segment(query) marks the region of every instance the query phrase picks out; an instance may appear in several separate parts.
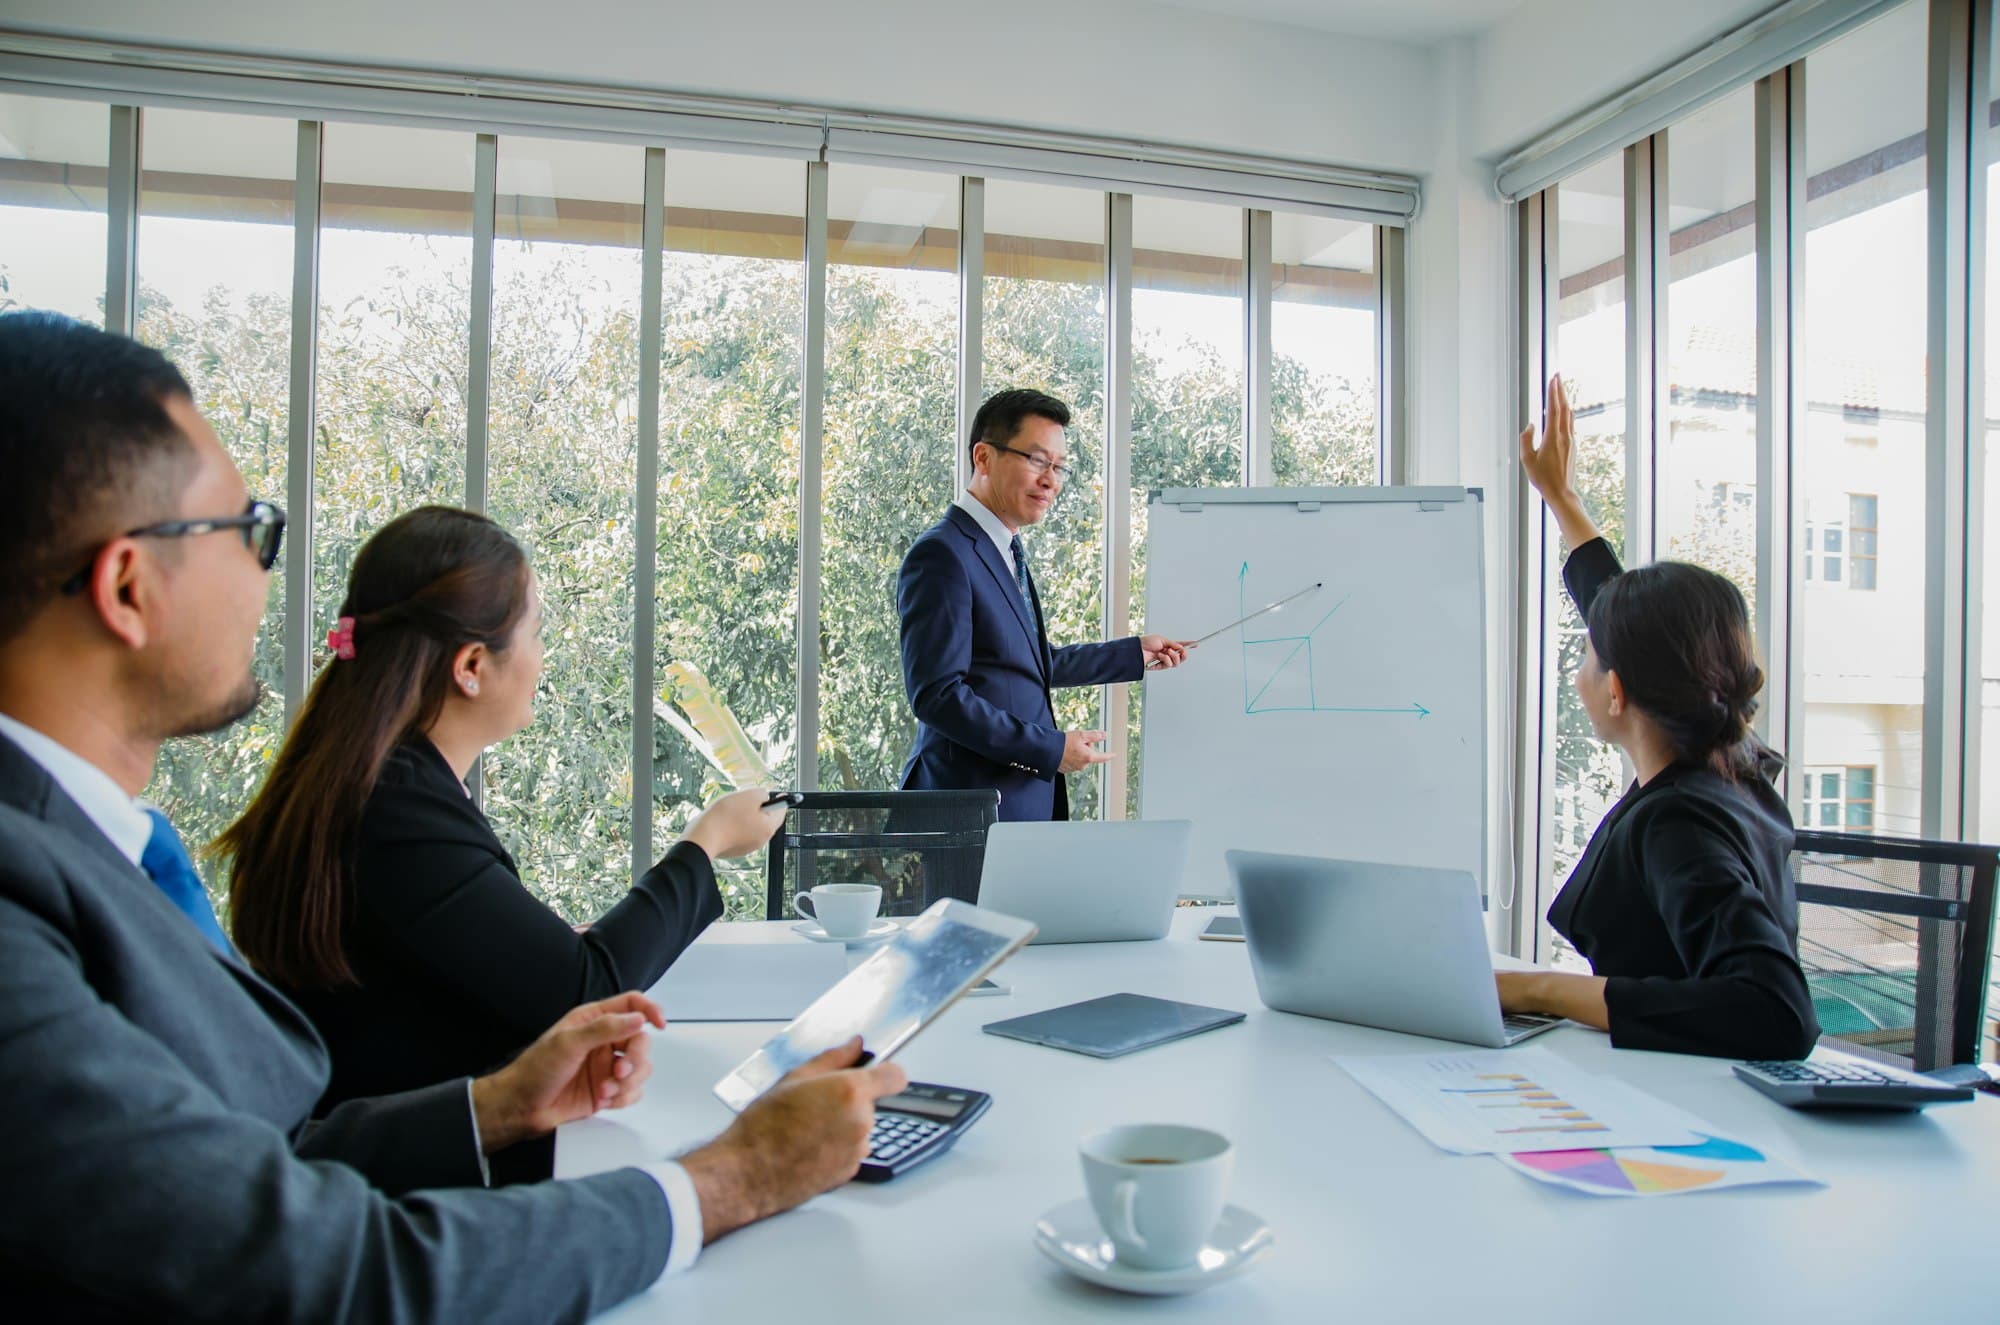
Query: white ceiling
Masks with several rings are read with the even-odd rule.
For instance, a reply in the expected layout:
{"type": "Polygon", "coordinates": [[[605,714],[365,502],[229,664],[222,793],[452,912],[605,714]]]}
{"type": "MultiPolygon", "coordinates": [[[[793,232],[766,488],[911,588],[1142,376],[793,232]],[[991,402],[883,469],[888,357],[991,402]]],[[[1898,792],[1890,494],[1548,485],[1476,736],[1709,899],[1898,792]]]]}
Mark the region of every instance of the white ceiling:
{"type": "Polygon", "coordinates": [[[1180,8],[1198,10],[1246,20],[1285,24],[1345,35],[1414,43],[1426,43],[1479,33],[1524,4],[1526,0],[1154,0],[1180,8]]]}

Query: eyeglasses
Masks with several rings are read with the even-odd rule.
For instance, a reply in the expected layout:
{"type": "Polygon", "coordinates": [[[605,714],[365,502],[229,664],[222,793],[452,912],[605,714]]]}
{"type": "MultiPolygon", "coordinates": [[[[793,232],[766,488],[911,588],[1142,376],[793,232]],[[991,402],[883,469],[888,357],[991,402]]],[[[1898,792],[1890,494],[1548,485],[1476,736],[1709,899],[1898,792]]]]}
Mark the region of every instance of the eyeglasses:
{"type": "MultiPolygon", "coordinates": [[[[240,530],[246,547],[254,553],[262,569],[268,572],[275,564],[287,518],[282,507],[252,498],[242,515],[189,520],[165,521],[129,530],[123,537],[153,537],[168,538],[189,537],[227,530],[240,530]]],[[[84,590],[95,562],[95,552],[91,561],[59,587],[63,595],[72,596],[84,590]]]]}
{"type": "Polygon", "coordinates": [[[996,450],[1020,457],[1027,461],[1037,474],[1051,473],[1059,483],[1067,483],[1074,475],[1073,469],[1069,466],[1057,463],[1039,454],[1023,451],[1003,444],[990,442],[985,443],[996,450]]]}

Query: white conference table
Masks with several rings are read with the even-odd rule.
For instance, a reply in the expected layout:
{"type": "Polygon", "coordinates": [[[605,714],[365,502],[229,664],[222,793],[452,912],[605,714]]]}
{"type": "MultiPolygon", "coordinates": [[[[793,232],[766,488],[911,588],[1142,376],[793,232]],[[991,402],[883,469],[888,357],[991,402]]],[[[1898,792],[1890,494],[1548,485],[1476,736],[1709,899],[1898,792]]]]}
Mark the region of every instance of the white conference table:
{"type": "MultiPolygon", "coordinates": [[[[1533,1182],[1490,1158],[1440,1152],[1330,1062],[1334,1053],[1444,1053],[1452,1044],[1270,1011],[1258,1001],[1243,944],[1194,940],[1214,909],[1184,909],[1165,942],[1030,946],[999,969],[1011,995],[963,1000],[898,1056],[913,1079],[987,1090],[995,1104],[945,1156],[883,1185],[853,1184],[705,1248],[697,1266],[602,1318],[622,1322],[1043,1322],[1129,1318],[1231,1321],[1879,1321],[1916,1318],[2000,1320],[1993,1248],[2000,1237],[2000,1101],[1990,1095],[1913,1114],[1838,1116],[1788,1111],[1737,1082],[1725,1060],[1612,1050],[1604,1034],[1566,1026],[1529,1042],[1639,1086],[1830,1184],[1823,1188],[1769,1187],[1644,1199],[1595,1198],[1533,1182]],[[1238,1155],[1229,1200],[1259,1214],[1276,1232],[1275,1250],[1244,1276],[1185,1298],[1135,1298],[1081,1283],[1048,1261],[1031,1243],[1038,1215],[1083,1193],[1075,1145],[1087,1132],[1134,1120],[1210,1126],[1232,1138],[1238,1155]],[[1122,990],[1246,1011],[1245,1023],[1106,1062],[984,1034],[985,1023],[1122,990]]],[[[710,1087],[778,1028],[772,1022],[671,1025],[653,1039],[654,1074],[640,1105],[562,1129],[557,1173],[572,1177],[683,1149],[720,1130],[731,1118],[710,1087]]],[[[805,942],[776,922],[712,927],[701,943],[805,942]]]]}

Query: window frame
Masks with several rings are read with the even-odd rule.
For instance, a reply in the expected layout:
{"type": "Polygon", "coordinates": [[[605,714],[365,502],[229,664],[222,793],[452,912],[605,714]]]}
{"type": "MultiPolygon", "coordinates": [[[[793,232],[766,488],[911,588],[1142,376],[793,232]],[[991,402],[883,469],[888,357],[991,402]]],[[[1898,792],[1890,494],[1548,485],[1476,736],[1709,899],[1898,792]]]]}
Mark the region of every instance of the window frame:
{"type": "MultiPolygon", "coordinates": [[[[1990,333],[1985,281],[1990,125],[1995,0],[1912,0],[1928,23],[1924,151],[1928,292],[1923,463],[1925,492],[1921,836],[1952,841],[2000,830],[1979,820],[1986,416],[1984,344],[1990,333]]],[[[1804,751],[1803,589],[1829,586],[1827,558],[1837,557],[1839,587],[1879,590],[1881,513],[1878,501],[1856,554],[1854,514],[1845,504],[1834,520],[1810,519],[1802,490],[1806,406],[1799,318],[1806,196],[1804,96],[1808,47],[1755,81],[1757,187],[1750,218],[1757,255],[1758,574],[1755,621],[1769,679],[1758,731],[1779,750],[1804,751]]],[[[1516,727],[1515,865],[1524,896],[1543,909],[1554,896],[1549,867],[1546,681],[1535,676],[1551,659],[1543,637],[1552,592],[1559,592],[1549,521],[1525,489],[1517,505],[1524,567],[1514,586],[1521,715],[1516,727]]],[[[1652,489],[1666,424],[1650,403],[1666,382],[1657,349],[1665,309],[1663,175],[1665,128],[1624,147],[1634,327],[1627,368],[1627,399],[1635,402],[1627,460],[1627,526],[1650,530],[1652,489]]],[[[1551,363],[1556,180],[1517,202],[1517,409],[1521,418],[1535,418],[1551,363]]],[[[1532,916],[1502,917],[1501,932],[1521,955],[1547,957],[1532,916]]],[[[1796,813],[1803,811],[1804,769],[1783,779],[1796,813]]],[[[1641,538],[1629,560],[1642,561],[1658,549],[1641,538]]],[[[1879,810],[1879,770],[1864,801],[1879,810]]]]}
{"type": "MultiPolygon", "coordinates": [[[[330,124],[399,122],[403,117],[362,97],[346,112],[323,115],[317,108],[295,107],[298,148],[293,198],[295,223],[289,452],[293,481],[285,499],[293,518],[286,545],[285,601],[273,606],[282,623],[286,715],[302,702],[317,660],[310,612],[288,608],[311,602],[315,512],[311,497],[318,369],[316,319],[324,221],[321,209],[326,137],[330,124]]],[[[823,540],[818,471],[823,453],[827,234],[825,162],[794,150],[806,215],[806,306],[801,315],[799,684],[796,731],[801,750],[816,750],[820,727],[818,659],[806,642],[818,639],[823,540]]],[[[1106,187],[1106,399],[1103,629],[1107,638],[1129,633],[1125,577],[1131,564],[1130,495],[1132,192],[1106,187]]],[[[484,506],[499,136],[587,140],[570,117],[553,111],[545,120],[488,124],[475,135],[473,303],[467,335],[469,416],[465,447],[467,504],[484,506]]],[[[635,541],[656,548],[659,469],[658,323],[664,226],[657,222],[675,187],[662,166],[666,148],[731,152],[730,142],[667,139],[650,129],[621,136],[644,146],[644,271],[640,298],[641,386],[635,541]]],[[[1400,230],[1414,210],[1401,215],[1346,213],[1374,227],[1377,482],[1409,473],[1404,345],[1410,335],[1407,245],[1400,230]]],[[[109,106],[107,307],[114,330],[130,326],[141,126],[148,107],[178,105],[175,96],[147,92],[148,79],[136,68],[129,84],[60,89],[109,106]]],[[[1269,469],[1270,263],[1245,262],[1241,330],[1246,346],[1246,481],[1269,469]]],[[[632,786],[652,786],[655,617],[656,556],[641,551],[634,571],[632,786]]],[[[1259,162],[1256,177],[1271,181],[1271,193],[1236,206],[1250,241],[1267,247],[1273,212],[1324,210],[1317,194],[1259,162]]],[[[969,160],[952,178],[960,192],[960,279],[981,265],[963,243],[984,238],[983,175],[969,160]]],[[[958,384],[961,411],[977,403],[981,320],[960,306],[958,384]]],[[[654,831],[648,796],[634,795],[631,838],[635,872],[651,865],[654,831]]],[[[1174,170],[1155,166],[1137,195],[1176,194],[1174,170]]],[[[816,760],[805,759],[797,780],[807,790],[818,784],[816,760]]],[[[956,490],[956,438],[939,453],[956,490]]],[[[1112,817],[1123,816],[1124,797],[1107,793],[1100,802],[1112,817]]],[[[1120,723],[1111,748],[1122,751],[1125,724],[1120,723]]],[[[1121,765],[1110,775],[1118,781],[1137,774],[1121,765]]],[[[22,95],[47,96],[49,90],[25,85],[22,95]]],[[[1338,188],[1352,190],[1358,175],[1351,171],[1338,188]]]]}

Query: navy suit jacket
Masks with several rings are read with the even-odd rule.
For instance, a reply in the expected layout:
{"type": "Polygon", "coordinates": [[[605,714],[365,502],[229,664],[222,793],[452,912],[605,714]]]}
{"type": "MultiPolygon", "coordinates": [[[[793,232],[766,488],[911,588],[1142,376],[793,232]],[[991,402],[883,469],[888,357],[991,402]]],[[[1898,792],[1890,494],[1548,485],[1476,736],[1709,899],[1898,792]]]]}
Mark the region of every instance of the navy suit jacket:
{"type": "Polygon", "coordinates": [[[998,789],[1002,821],[1067,819],[1067,790],[1059,769],[1066,741],[1052,711],[1051,689],[1135,681],[1143,676],[1144,660],[1138,637],[1050,649],[1033,580],[1025,601],[1004,558],[974,518],[955,505],[911,546],[900,569],[897,592],[905,689],[919,724],[916,743],[902,773],[904,789],[998,789]]]}

